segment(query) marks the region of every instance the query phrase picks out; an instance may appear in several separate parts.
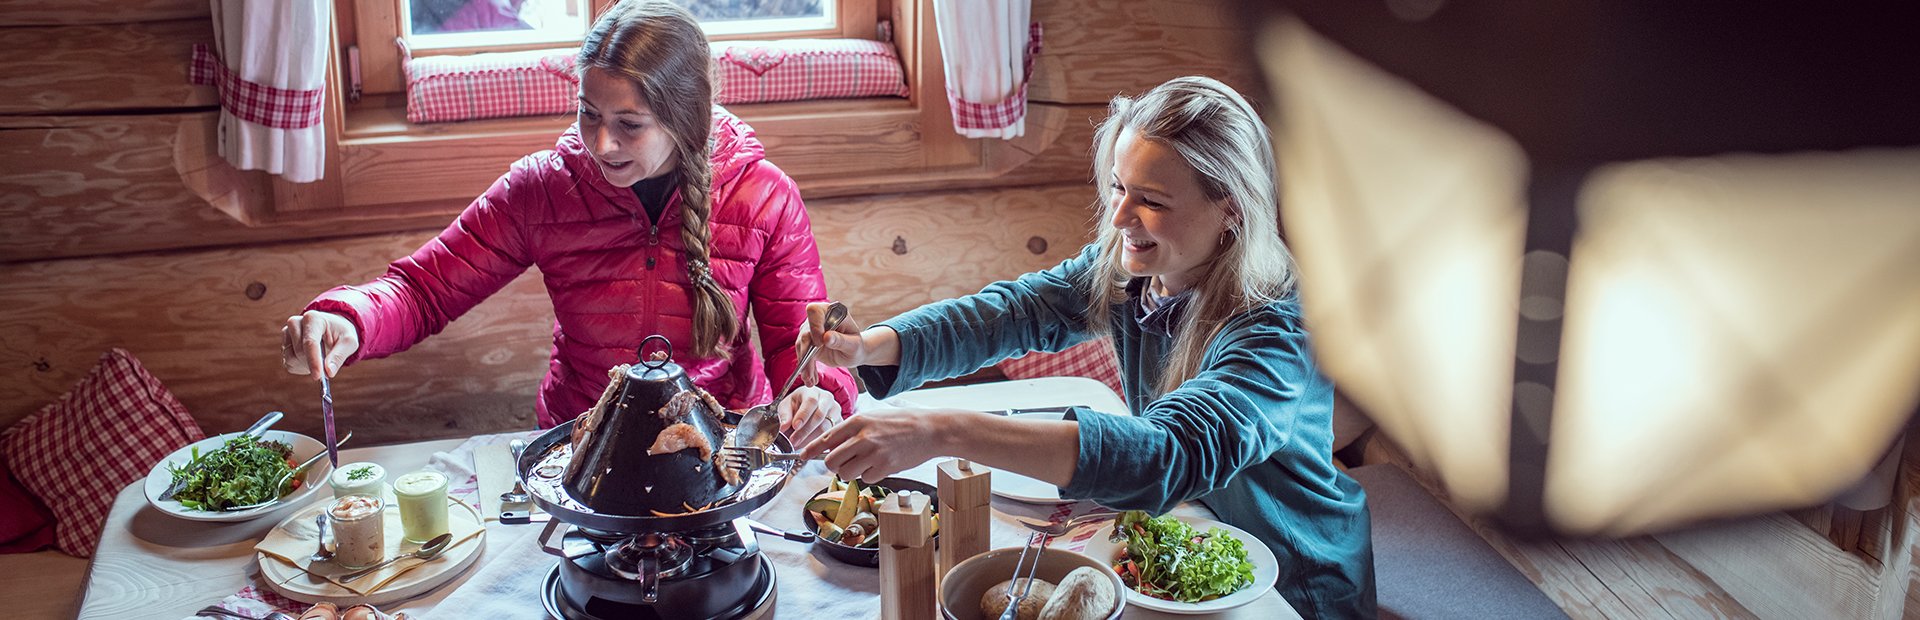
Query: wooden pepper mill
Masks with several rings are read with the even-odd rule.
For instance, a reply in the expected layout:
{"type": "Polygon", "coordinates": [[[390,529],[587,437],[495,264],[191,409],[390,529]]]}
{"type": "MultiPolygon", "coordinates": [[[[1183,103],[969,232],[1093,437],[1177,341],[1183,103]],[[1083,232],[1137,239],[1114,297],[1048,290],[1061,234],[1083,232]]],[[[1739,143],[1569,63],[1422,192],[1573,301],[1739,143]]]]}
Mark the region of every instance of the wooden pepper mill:
{"type": "Polygon", "coordinates": [[[991,470],[976,466],[964,459],[952,459],[939,464],[937,484],[941,534],[938,550],[939,557],[938,574],[940,578],[962,561],[987,551],[990,544],[991,493],[990,488],[991,470]]]}
{"type": "Polygon", "coordinates": [[[932,620],[937,618],[935,571],[935,548],[932,542],[932,516],[928,495],[911,491],[905,491],[886,497],[876,511],[880,535],[879,551],[882,607],[881,617],[886,620],[932,620]]]}

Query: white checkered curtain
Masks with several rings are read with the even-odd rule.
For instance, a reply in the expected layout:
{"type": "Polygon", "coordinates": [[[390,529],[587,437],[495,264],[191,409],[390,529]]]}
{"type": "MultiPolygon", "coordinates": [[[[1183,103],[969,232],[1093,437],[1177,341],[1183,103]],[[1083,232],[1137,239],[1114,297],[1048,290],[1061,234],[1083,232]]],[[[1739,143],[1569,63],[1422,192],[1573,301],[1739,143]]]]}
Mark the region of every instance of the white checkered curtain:
{"type": "MultiPolygon", "coordinates": [[[[324,90],[333,4],[327,0],[210,0],[216,48],[221,64],[241,80],[272,89],[291,91],[324,90]]],[[[263,170],[295,182],[317,182],[324,174],[325,135],[324,121],[297,128],[276,128],[242,119],[243,111],[223,106],[218,131],[219,153],[239,170],[263,170]]],[[[283,102],[253,100],[260,106],[277,106],[283,102]]]]}
{"type": "Polygon", "coordinates": [[[1030,39],[1031,0],[934,0],[935,19],[942,51],[949,100],[953,108],[956,132],[966,137],[1011,139],[1024,134],[1026,55],[1030,39]]]}

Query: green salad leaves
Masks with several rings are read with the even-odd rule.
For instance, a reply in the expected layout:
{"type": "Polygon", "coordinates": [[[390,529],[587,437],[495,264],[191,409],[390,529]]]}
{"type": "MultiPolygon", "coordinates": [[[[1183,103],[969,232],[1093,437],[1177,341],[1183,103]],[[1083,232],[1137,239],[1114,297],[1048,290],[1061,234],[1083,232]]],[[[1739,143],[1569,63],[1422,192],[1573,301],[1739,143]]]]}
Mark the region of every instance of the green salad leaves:
{"type": "MultiPolygon", "coordinates": [[[[240,435],[229,439],[221,448],[202,454],[196,449],[188,463],[177,467],[169,465],[174,483],[186,478],[187,484],[175,497],[184,507],[197,510],[216,511],[232,506],[259,503],[278,498],[282,490],[268,487],[291,469],[288,458],[292,451],[288,444],[240,435]]],[[[291,483],[297,487],[299,480],[291,483]]]]}
{"type": "Polygon", "coordinates": [[[1142,511],[1130,511],[1119,517],[1116,527],[1124,534],[1127,543],[1126,554],[1116,562],[1114,567],[1128,587],[1147,595],[1162,599],[1191,603],[1216,599],[1250,586],[1253,582],[1253,566],[1244,547],[1244,543],[1220,528],[1210,528],[1205,534],[1172,516],[1150,517],[1142,511]]]}

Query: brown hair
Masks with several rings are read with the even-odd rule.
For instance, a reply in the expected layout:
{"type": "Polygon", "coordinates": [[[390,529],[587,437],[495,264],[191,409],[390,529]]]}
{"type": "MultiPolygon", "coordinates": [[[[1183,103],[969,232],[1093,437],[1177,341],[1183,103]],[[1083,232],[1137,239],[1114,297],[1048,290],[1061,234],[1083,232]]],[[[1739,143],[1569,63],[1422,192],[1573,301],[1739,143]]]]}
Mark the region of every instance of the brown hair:
{"type": "Polygon", "coordinates": [[[636,85],[663,129],[673,138],[681,184],[682,239],[692,294],[694,353],[702,357],[726,357],[725,345],[739,334],[740,327],[734,304],[712,275],[710,259],[711,149],[713,87],[709,45],[695,18],[683,8],[665,0],[621,0],[599,17],[585,37],[576,64],[581,72],[593,67],[628,78],[636,85]]]}

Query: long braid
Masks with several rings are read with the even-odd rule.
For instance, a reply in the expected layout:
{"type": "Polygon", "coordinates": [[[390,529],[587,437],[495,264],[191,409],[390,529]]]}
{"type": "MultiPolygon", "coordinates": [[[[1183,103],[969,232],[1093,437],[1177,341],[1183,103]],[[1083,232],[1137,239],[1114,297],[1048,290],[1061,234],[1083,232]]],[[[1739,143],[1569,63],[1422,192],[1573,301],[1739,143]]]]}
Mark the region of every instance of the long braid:
{"type": "Polygon", "coordinates": [[[704,155],[708,149],[680,149],[684,155],[679,163],[682,178],[681,197],[682,226],[681,237],[685,251],[693,304],[693,330],[696,354],[703,357],[727,357],[727,343],[736,338],[740,326],[733,302],[712,275],[710,250],[711,228],[709,222],[711,211],[711,165],[704,155]]]}

